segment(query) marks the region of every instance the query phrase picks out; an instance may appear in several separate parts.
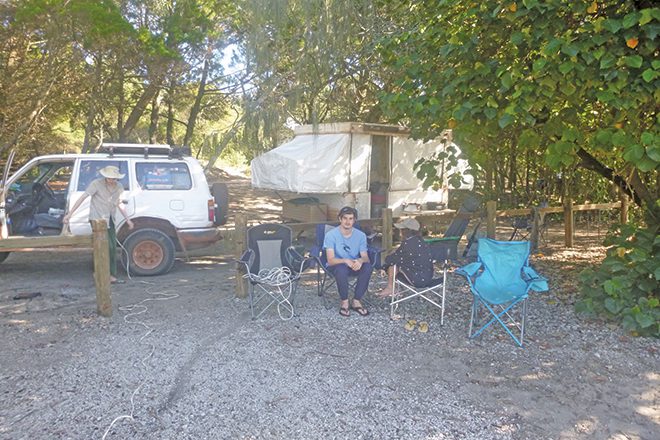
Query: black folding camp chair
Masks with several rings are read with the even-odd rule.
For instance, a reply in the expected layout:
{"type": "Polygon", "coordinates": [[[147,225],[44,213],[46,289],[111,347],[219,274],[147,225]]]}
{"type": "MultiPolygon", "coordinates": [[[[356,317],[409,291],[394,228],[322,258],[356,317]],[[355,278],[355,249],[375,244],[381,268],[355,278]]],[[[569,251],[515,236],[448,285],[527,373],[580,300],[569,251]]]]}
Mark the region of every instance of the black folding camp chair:
{"type": "Polygon", "coordinates": [[[426,301],[440,310],[440,324],[444,325],[445,298],[447,273],[449,266],[448,262],[451,258],[451,254],[455,251],[455,247],[453,243],[439,239],[425,240],[429,246],[432,260],[434,267],[440,265],[441,277],[434,277],[426,283],[422,285],[416,285],[408,280],[404,273],[398,274],[397,270],[397,266],[394,266],[394,290],[390,300],[390,317],[394,318],[400,304],[415,298],[420,298],[426,301]]]}
{"type": "Polygon", "coordinates": [[[480,200],[475,196],[468,196],[463,202],[449,226],[445,232],[442,238],[438,238],[431,240],[435,243],[445,242],[442,247],[446,248],[448,252],[447,259],[452,260],[456,260],[458,256],[458,245],[470,222],[472,215],[477,212],[480,206],[480,200]]]}
{"type": "Polygon", "coordinates": [[[247,250],[238,261],[239,265],[245,272],[244,276],[250,282],[249,295],[249,300],[252,319],[256,319],[268,310],[271,306],[276,305],[280,318],[286,320],[291,319],[295,314],[294,301],[298,283],[302,272],[310,266],[311,260],[300,255],[292,246],[292,232],[289,227],[278,224],[263,224],[247,229],[247,250]]]}

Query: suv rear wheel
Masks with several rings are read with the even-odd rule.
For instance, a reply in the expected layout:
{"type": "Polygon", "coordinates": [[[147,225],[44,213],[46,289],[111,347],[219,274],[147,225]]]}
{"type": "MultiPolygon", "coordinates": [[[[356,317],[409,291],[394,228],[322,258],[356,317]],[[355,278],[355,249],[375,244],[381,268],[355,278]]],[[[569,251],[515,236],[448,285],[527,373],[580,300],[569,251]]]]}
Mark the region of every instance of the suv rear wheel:
{"type": "Polygon", "coordinates": [[[175,255],[175,247],[170,237],[165,234],[161,231],[156,229],[140,229],[130,234],[126,239],[123,244],[128,256],[130,272],[135,275],[148,276],[163,274],[169,271],[174,263],[175,255]]]}

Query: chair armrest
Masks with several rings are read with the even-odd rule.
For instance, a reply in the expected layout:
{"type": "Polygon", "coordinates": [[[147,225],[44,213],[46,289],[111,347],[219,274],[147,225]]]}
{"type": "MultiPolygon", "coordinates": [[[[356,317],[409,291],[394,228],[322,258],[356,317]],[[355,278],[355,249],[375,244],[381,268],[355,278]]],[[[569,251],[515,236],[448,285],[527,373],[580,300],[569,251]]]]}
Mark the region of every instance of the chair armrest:
{"type": "Polygon", "coordinates": [[[242,254],[240,258],[235,260],[238,266],[238,270],[244,273],[250,273],[250,267],[254,260],[254,250],[248,249],[242,254]]]}
{"type": "Polygon", "coordinates": [[[448,237],[442,237],[434,238],[427,240],[426,241],[430,244],[438,242],[445,242],[460,241],[461,237],[457,236],[450,236],[448,237]]]}
{"type": "Polygon", "coordinates": [[[373,268],[377,270],[381,269],[381,260],[380,256],[384,250],[380,248],[369,246],[368,245],[367,250],[368,256],[373,268]]]}
{"type": "Polygon", "coordinates": [[[436,262],[442,262],[448,260],[457,260],[458,256],[457,248],[461,237],[444,237],[442,238],[434,238],[425,240],[430,247],[432,256],[436,262]]]}
{"type": "Polygon", "coordinates": [[[291,270],[295,273],[301,273],[310,267],[314,260],[311,258],[302,256],[294,247],[290,247],[285,250],[285,255],[288,264],[291,270]]]}
{"type": "Polygon", "coordinates": [[[532,267],[528,266],[523,266],[523,277],[528,284],[529,290],[533,290],[537,292],[544,292],[549,290],[548,282],[546,278],[539,275],[532,267]]]}
{"type": "Polygon", "coordinates": [[[315,245],[310,248],[309,253],[310,256],[316,258],[320,257],[322,250],[323,249],[319,246],[315,245]]]}
{"type": "Polygon", "coordinates": [[[455,273],[464,276],[469,279],[476,275],[479,270],[480,270],[482,266],[482,262],[474,262],[469,264],[468,264],[456,270],[455,273]]]}

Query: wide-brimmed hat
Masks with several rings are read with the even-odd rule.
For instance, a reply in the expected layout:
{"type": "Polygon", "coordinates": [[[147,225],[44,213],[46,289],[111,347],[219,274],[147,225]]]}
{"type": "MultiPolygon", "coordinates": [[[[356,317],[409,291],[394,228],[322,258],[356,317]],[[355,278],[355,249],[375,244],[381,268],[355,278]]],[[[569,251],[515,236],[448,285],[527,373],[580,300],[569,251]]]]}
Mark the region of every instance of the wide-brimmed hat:
{"type": "Polygon", "coordinates": [[[125,175],[120,173],[118,167],[110,165],[99,170],[99,174],[104,177],[106,178],[115,179],[122,179],[125,175]]]}
{"type": "Polygon", "coordinates": [[[400,222],[398,223],[394,223],[394,227],[398,228],[399,229],[409,229],[415,231],[419,231],[421,226],[420,225],[420,224],[417,220],[413,218],[407,217],[400,222]]]}

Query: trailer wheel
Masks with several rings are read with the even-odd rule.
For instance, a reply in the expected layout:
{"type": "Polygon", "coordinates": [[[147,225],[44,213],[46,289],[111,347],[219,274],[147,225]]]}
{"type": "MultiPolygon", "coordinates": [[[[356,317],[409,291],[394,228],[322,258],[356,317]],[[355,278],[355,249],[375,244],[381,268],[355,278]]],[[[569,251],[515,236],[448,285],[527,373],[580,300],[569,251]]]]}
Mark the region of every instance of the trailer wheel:
{"type": "Polygon", "coordinates": [[[132,274],[144,276],[152,276],[167,273],[173,265],[175,258],[175,247],[170,237],[161,231],[156,229],[140,229],[130,234],[125,240],[123,245],[128,255],[128,263],[129,270],[132,274]]]}

